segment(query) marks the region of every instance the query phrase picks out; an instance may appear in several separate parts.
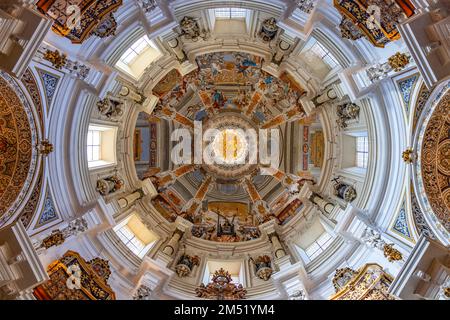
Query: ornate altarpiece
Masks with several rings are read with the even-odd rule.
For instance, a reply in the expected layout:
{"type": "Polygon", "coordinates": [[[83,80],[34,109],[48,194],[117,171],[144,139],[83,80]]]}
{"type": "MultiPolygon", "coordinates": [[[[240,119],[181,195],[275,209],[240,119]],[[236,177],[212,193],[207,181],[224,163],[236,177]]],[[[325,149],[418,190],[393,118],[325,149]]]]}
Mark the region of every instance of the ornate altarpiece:
{"type": "Polygon", "coordinates": [[[107,283],[107,281],[111,273],[108,262],[109,261],[98,258],[88,261],[84,260],[77,252],[71,251],[67,251],[60,259],[55,261],[48,266],[47,271],[51,279],[34,289],[34,294],[38,300],[115,300],[115,294],[107,283]],[[79,277],[78,289],[71,279],[78,273],[79,277]]]}

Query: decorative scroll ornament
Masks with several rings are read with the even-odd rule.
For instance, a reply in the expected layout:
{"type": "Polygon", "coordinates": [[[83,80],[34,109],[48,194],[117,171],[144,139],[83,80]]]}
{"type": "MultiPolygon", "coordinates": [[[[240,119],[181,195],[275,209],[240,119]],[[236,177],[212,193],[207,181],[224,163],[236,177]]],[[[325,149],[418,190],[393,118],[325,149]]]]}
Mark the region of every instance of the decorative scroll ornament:
{"type": "Polygon", "coordinates": [[[42,58],[50,62],[55,68],[60,70],[61,69],[67,64],[67,58],[66,54],[62,54],[57,50],[51,51],[53,50],[46,50],[42,58]]]}
{"type": "Polygon", "coordinates": [[[54,230],[51,235],[50,235],[41,241],[43,242],[38,246],[43,248],[48,249],[54,246],[58,246],[64,243],[65,242],[65,238],[61,231],[59,230],[54,230]]]}
{"type": "Polygon", "coordinates": [[[383,270],[383,268],[377,264],[367,264],[358,271],[356,271],[349,268],[338,269],[333,279],[333,283],[337,292],[337,293],[330,298],[332,300],[394,300],[395,298],[389,294],[388,290],[393,278],[383,270]]]}
{"type": "Polygon", "coordinates": [[[195,290],[197,296],[203,298],[207,299],[224,300],[239,300],[244,299],[247,292],[243,287],[242,284],[236,284],[232,283],[232,279],[230,274],[222,268],[216,271],[215,272],[210,283],[206,285],[202,284],[195,290]]]}
{"type": "Polygon", "coordinates": [[[388,58],[388,63],[391,68],[396,72],[400,71],[406,67],[410,62],[410,56],[404,53],[397,52],[396,54],[388,58]]]}
{"type": "Polygon", "coordinates": [[[119,101],[114,100],[110,98],[107,97],[97,102],[97,106],[100,113],[110,119],[113,119],[118,118],[123,115],[123,103],[119,101]]]}
{"type": "Polygon", "coordinates": [[[45,156],[51,153],[54,149],[53,144],[52,144],[47,140],[49,139],[43,139],[39,144],[37,147],[38,152],[41,154],[45,156]]]}
{"type": "Polygon", "coordinates": [[[389,262],[399,261],[403,259],[403,257],[400,251],[394,248],[394,244],[387,244],[382,238],[379,232],[368,227],[365,230],[361,238],[362,241],[371,247],[375,248],[383,252],[384,256],[388,259],[389,262]]]}
{"type": "Polygon", "coordinates": [[[102,179],[97,180],[97,190],[101,195],[105,196],[109,194],[113,193],[121,188],[124,184],[123,180],[122,180],[117,176],[112,176],[102,179]]]}
{"type": "Polygon", "coordinates": [[[83,64],[79,62],[68,59],[66,54],[61,53],[57,50],[51,50],[51,48],[43,44],[39,49],[37,55],[41,58],[50,62],[53,66],[55,68],[59,70],[64,70],[64,72],[68,73],[82,80],[86,79],[90,71],[90,68],[83,64]]]}
{"type": "Polygon", "coordinates": [[[415,154],[412,148],[407,148],[406,150],[402,152],[402,157],[403,161],[409,164],[413,163],[415,160],[415,154]]]}
{"type": "Polygon", "coordinates": [[[267,19],[263,21],[260,32],[258,34],[261,39],[265,42],[269,42],[273,40],[276,36],[279,29],[276,19],[272,17],[267,19]]]}
{"type": "Polygon", "coordinates": [[[403,70],[412,60],[411,56],[407,53],[401,53],[397,52],[396,54],[388,58],[388,61],[381,64],[379,63],[368,68],[367,67],[366,73],[368,77],[372,82],[386,78],[389,74],[393,71],[397,72],[403,70]]]}
{"type": "Polygon", "coordinates": [[[403,258],[403,257],[400,251],[394,248],[394,244],[385,244],[383,248],[384,256],[387,258],[389,262],[398,261],[402,260],[403,258]]]}
{"type": "Polygon", "coordinates": [[[257,276],[261,279],[265,281],[269,280],[273,272],[273,270],[271,264],[271,259],[268,255],[264,255],[262,256],[258,256],[256,259],[250,258],[250,260],[255,266],[256,272],[255,272],[257,276]]]}
{"type": "Polygon", "coordinates": [[[54,246],[58,246],[64,243],[66,239],[72,236],[76,236],[81,233],[85,232],[88,228],[87,221],[83,218],[80,218],[73,220],[64,228],[60,230],[54,230],[50,235],[43,239],[40,243],[38,242],[34,245],[36,250],[43,248],[48,249],[54,246]]]}
{"type": "Polygon", "coordinates": [[[355,119],[358,119],[360,111],[360,107],[357,105],[353,103],[346,103],[337,106],[337,114],[338,118],[336,121],[338,127],[342,129],[347,127],[347,121],[355,119]]]}
{"type": "Polygon", "coordinates": [[[200,258],[197,256],[192,256],[185,254],[183,254],[178,261],[177,265],[175,267],[176,272],[179,277],[185,277],[189,275],[195,266],[198,266],[200,262],[200,258]]]}

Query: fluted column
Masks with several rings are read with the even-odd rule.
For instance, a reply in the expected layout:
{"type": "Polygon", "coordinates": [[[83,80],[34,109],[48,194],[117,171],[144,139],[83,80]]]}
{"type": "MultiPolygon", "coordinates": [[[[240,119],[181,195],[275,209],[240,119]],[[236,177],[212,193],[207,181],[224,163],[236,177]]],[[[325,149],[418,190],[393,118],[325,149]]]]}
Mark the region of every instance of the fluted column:
{"type": "Polygon", "coordinates": [[[270,120],[265,122],[261,127],[263,129],[268,129],[276,127],[285,123],[298,120],[306,116],[306,114],[304,110],[302,105],[298,105],[285,112],[287,113],[280,114],[270,120]]]}

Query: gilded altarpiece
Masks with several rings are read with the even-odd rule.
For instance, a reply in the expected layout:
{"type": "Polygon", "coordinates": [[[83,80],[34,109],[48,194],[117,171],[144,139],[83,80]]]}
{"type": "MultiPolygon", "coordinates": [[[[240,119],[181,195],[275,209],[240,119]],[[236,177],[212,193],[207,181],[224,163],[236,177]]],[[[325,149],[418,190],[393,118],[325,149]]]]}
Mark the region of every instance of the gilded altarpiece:
{"type": "Polygon", "coordinates": [[[67,251],[60,259],[55,261],[48,266],[47,271],[51,279],[34,289],[34,294],[38,300],[115,300],[115,294],[107,283],[107,281],[111,273],[109,268],[108,261],[98,258],[88,261],[84,260],[77,252],[71,251],[67,251]]]}
{"type": "Polygon", "coordinates": [[[366,264],[358,271],[347,269],[351,272],[342,272],[342,269],[337,272],[332,282],[337,283],[341,280],[345,281],[339,286],[335,286],[337,293],[332,296],[329,300],[394,300],[395,298],[388,293],[389,286],[392,284],[393,278],[383,270],[381,266],[377,264],[366,264]],[[351,279],[349,276],[350,273],[351,279]]]}

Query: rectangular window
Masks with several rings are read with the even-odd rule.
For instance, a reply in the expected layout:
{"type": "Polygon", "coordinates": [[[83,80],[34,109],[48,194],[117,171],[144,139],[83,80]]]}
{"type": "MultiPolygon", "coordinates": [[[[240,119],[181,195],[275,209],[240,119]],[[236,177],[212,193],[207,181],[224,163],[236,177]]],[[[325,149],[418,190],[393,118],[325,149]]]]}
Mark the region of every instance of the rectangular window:
{"type": "Polygon", "coordinates": [[[331,235],[329,233],[325,232],[308,247],[305,251],[306,254],[311,261],[315,258],[327,248],[331,243],[333,239],[331,235]]]}
{"type": "Polygon", "coordinates": [[[141,256],[143,252],[146,247],[135,235],[128,227],[127,224],[116,231],[117,234],[123,243],[134,253],[138,256],[141,257],[141,256]]]}
{"type": "Polygon", "coordinates": [[[129,64],[141,53],[146,49],[150,47],[153,47],[151,42],[147,35],[138,40],[124,53],[120,59],[120,61],[124,63],[125,64],[129,64]]]}
{"type": "Polygon", "coordinates": [[[219,9],[214,9],[215,18],[228,19],[245,18],[247,14],[247,10],[246,9],[238,8],[217,8],[219,9]]]}
{"type": "Polygon", "coordinates": [[[90,130],[88,131],[87,144],[87,150],[88,162],[97,161],[101,159],[101,131],[95,130],[90,130]]]}
{"type": "Polygon", "coordinates": [[[311,38],[305,45],[301,52],[304,52],[309,51],[313,53],[317,56],[321,58],[325,64],[326,64],[332,69],[333,69],[338,66],[338,64],[334,56],[320,43],[314,38],[311,38]]]}
{"type": "Polygon", "coordinates": [[[362,168],[367,168],[368,162],[368,138],[365,136],[361,137],[357,137],[356,140],[356,166],[362,168]]]}

